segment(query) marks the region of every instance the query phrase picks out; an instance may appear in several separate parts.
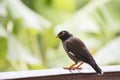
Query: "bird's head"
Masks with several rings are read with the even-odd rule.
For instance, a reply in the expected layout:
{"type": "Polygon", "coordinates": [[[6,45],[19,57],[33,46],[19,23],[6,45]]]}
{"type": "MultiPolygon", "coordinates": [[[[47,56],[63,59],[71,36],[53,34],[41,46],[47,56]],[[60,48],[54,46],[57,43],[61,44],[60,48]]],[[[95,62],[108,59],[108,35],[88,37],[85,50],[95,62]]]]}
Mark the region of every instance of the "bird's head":
{"type": "Polygon", "coordinates": [[[64,41],[71,37],[73,35],[71,34],[67,31],[62,31],[57,34],[57,38],[59,38],[63,41],[64,41]]]}

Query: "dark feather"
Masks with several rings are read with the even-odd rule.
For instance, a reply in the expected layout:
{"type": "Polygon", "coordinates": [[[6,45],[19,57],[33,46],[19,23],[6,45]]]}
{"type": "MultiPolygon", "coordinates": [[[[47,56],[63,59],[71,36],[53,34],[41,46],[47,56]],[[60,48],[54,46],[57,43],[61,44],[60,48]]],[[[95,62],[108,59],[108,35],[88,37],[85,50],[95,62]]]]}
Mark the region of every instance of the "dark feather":
{"type": "Polygon", "coordinates": [[[86,63],[87,63],[92,66],[97,73],[102,74],[102,71],[96,63],[89,51],[83,42],[79,39],[75,37],[67,31],[61,31],[57,36],[62,40],[63,46],[68,55],[76,64],[81,61],[85,62],[86,63]]]}
{"type": "Polygon", "coordinates": [[[69,52],[69,51],[73,53],[74,54],[76,55],[74,56],[78,58],[82,61],[88,63],[93,59],[90,53],[89,52],[86,47],[80,39],[74,37],[70,37],[68,40],[64,41],[64,44],[62,44],[66,47],[65,50],[69,52]]]}
{"type": "Polygon", "coordinates": [[[74,37],[70,37],[70,38],[66,40],[62,43],[65,43],[63,44],[65,47],[66,52],[71,52],[76,56],[71,57],[71,59],[73,60],[75,59],[72,59],[73,58],[76,57],[78,62],[81,61],[82,61],[89,64],[90,65],[94,68],[97,73],[102,74],[102,71],[98,66],[95,61],[86,47],[83,42],[79,39],[74,37]]]}

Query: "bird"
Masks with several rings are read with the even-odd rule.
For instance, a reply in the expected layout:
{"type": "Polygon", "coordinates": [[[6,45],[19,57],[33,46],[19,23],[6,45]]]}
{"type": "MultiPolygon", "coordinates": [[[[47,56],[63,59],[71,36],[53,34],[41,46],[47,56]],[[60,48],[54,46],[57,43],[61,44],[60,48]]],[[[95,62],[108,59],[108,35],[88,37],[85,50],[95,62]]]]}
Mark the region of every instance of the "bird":
{"type": "Polygon", "coordinates": [[[98,75],[102,75],[103,73],[103,72],[99,66],[97,64],[89,51],[86,46],[83,42],[83,41],[78,38],[73,36],[72,34],[65,30],[63,30],[59,32],[56,37],[60,39],[62,42],[63,47],[65,50],[67,54],[70,58],[71,59],[74,61],[74,65],[73,63],[70,67],[66,68],[63,69],[67,69],[72,70],[78,69],[82,69],[80,67],[83,63],[87,63],[88,64],[96,71],[98,75]]]}

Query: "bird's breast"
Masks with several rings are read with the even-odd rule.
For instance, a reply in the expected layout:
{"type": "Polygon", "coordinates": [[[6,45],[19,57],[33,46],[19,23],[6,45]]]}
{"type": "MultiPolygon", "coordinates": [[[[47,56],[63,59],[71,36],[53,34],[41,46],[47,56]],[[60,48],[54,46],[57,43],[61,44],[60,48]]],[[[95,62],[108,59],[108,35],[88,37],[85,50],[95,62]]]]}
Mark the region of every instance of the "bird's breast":
{"type": "MultiPolygon", "coordinates": [[[[69,38],[69,39],[63,42],[62,43],[63,47],[65,50],[67,54],[70,58],[71,59],[75,62],[79,62],[81,60],[79,59],[75,56],[75,53],[74,53],[67,49],[69,48],[67,46],[68,42],[74,43],[70,40],[73,38],[69,38]]],[[[70,45],[72,46],[74,45],[70,45]]],[[[73,48],[74,48],[75,47],[73,47],[73,48]]]]}
{"type": "Polygon", "coordinates": [[[70,52],[67,52],[67,54],[70,58],[71,59],[75,62],[76,62],[76,63],[80,61],[81,60],[77,58],[74,53],[70,52]]]}

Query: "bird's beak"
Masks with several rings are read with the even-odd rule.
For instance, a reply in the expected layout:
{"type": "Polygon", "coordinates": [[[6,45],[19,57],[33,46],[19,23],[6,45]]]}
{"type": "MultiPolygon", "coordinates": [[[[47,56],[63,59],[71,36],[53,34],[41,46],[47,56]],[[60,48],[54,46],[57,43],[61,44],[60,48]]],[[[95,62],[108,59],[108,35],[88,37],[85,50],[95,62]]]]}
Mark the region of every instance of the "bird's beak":
{"type": "Polygon", "coordinates": [[[59,38],[58,34],[56,37],[57,38],[59,38]]]}

